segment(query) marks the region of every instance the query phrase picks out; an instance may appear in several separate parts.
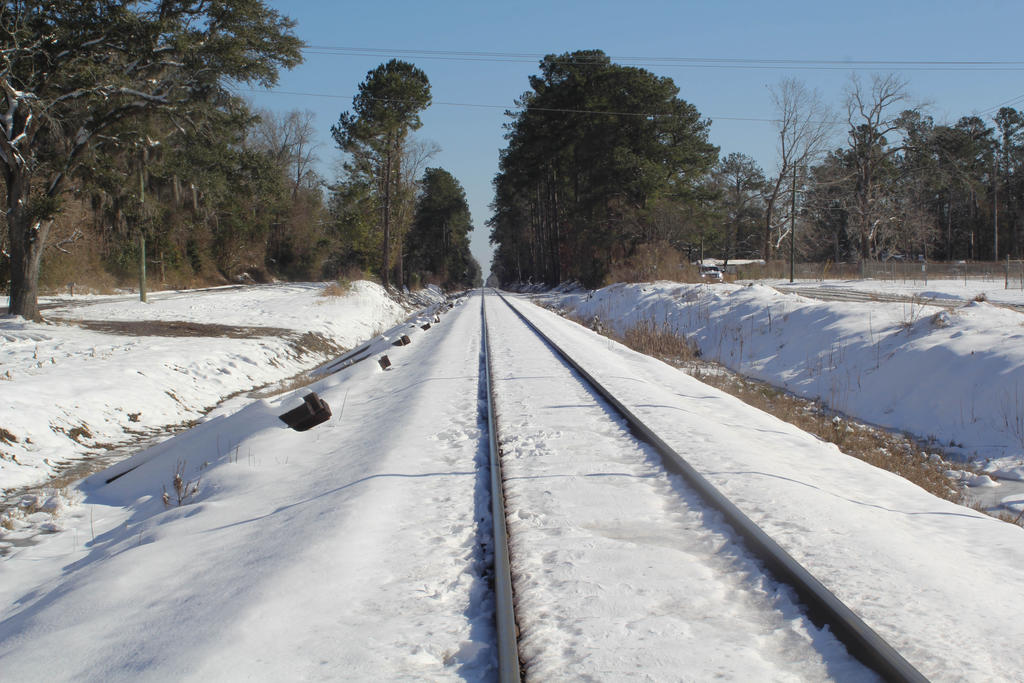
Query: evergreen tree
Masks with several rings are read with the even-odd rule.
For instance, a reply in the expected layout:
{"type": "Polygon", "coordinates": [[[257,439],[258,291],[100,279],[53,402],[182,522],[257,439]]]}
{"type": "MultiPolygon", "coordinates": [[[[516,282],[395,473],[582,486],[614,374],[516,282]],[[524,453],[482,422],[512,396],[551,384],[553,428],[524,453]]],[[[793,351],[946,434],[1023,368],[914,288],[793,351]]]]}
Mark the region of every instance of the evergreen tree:
{"type": "Polygon", "coordinates": [[[446,170],[439,168],[428,168],[421,182],[421,194],[417,202],[415,216],[408,240],[410,269],[424,279],[435,279],[445,288],[454,289],[472,286],[479,277],[479,266],[471,256],[469,248],[469,232],[473,229],[464,190],[458,181],[446,170]]]}
{"type": "Polygon", "coordinates": [[[1013,254],[1019,257],[1024,251],[1024,172],[1024,116],[1018,111],[1008,107],[1001,107],[995,117],[995,121],[999,134],[999,141],[997,184],[999,213],[997,217],[1000,232],[1008,235],[1008,239],[1000,238],[1000,243],[1005,253],[1013,254]]]}
{"type": "Polygon", "coordinates": [[[402,165],[407,151],[408,134],[422,126],[419,114],[431,103],[430,84],[424,72],[407,62],[393,59],[368,73],[353,101],[353,111],[343,113],[331,132],[339,148],[350,155],[345,167],[348,177],[347,182],[369,187],[380,212],[381,238],[381,279],[386,287],[391,281],[391,254],[395,248],[401,254],[404,244],[393,244],[393,232],[403,236],[406,227],[393,225],[397,206],[402,200],[402,194],[412,194],[409,184],[403,181],[402,165]]]}
{"type": "Polygon", "coordinates": [[[24,0],[0,6],[0,118],[0,172],[4,184],[11,273],[11,313],[37,318],[38,275],[48,233],[70,183],[81,170],[88,151],[96,145],[130,146],[140,139],[129,123],[155,115],[162,115],[184,129],[229,97],[226,82],[273,85],[279,69],[300,63],[300,42],[291,31],[293,23],[258,0],[182,0],[175,2],[148,3],[135,0],[24,0]]]}
{"type": "Polygon", "coordinates": [[[707,142],[708,124],[693,106],[677,98],[678,89],[670,79],[658,77],[642,69],[615,65],[599,49],[544,57],[540,64],[540,74],[530,77],[531,90],[520,98],[521,111],[512,115],[496,181],[491,240],[497,245],[495,271],[504,279],[513,271],[520,277],[552,283],[572,277],[591,284],[600,283],[614,260],[628,257],[646,238],[650,201],[663,196],[685,203],[695,201],[701,180],[716,160],[718,150],[707,142]]]}
{"type": "Polygon", "coordinates": [[[746,155],[732,152],[717,165],[714,171],[714,178],[719,194],[718,203],[723,231],[722,243],[718,252],[725,261],[736,258],[754,258],[761,251],[760,230],[763,220],[764,209],[763,192],[765,185],[764,174],[753,159],[746,155]]]}

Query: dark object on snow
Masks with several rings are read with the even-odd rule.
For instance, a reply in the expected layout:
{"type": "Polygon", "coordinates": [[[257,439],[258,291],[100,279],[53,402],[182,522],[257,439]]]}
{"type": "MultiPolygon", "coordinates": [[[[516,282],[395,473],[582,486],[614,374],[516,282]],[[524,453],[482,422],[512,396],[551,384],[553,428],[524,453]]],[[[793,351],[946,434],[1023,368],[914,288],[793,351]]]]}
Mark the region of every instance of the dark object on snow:
{"type": "Polygon", "coordinates": [[[430,329],[431,325],[430,323],[426,323],[420,327],[425,331],[430,329]]]}
{"type": "Polygon", "coordinates": [[[407,345],[411,343],[411,339],[406,335],[402,335],[399,339],[392,343],[395,346],[402,346],[407,345]]]}
{"type": "Polygon", "coordinates": [[[391,363],[387,355],[382,355],[378,360],[382,370],[386,370],[391,367],[391,363]]]}
{"type": "Polygon", "coordinates": [[[311,392],[303,398],[304,404],[279,416],[288,426],[297,431],[305,431],[328,420],[331,416],[331,411],[328,404],[315,393],[311,392]]]}

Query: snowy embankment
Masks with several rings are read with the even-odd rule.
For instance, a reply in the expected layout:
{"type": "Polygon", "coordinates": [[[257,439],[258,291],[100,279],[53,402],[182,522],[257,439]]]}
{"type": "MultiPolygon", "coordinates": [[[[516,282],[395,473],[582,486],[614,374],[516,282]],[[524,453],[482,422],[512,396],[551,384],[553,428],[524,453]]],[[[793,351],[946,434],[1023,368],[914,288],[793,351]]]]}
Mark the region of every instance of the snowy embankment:
{"type": "MultiPolygon", "coordinates": [[[[544,310],[532,309],[527,315],[561,348],[570,350],[574,358],[722,493],[932,681],[1019,681],[1024,665],[1020,614],[1024,606],[1024,529],[936,497],[900,477],[842,453],[836,445],[825,442],[657,360],[632,351],[544,310]]],[[[627,520],[613,497],[590,495],[585,501],[599,501],[582,529],[629,541],[635,571],[617,576],[628,584],[650,590],[651,562],[639,549],[653,537],[637,528],[618,526],[627,520]],[[596,510],[611,506],[619,516],[617,523],[603,524],[596,510]]],[[[698,618],[676,642],[678,648],[709,655],[722,641],[690,642],[710,620],[698,618]]],[[[665,596],[680,585],[693,588],[698,582],[680,578],[693,569],[690,563],[675,561],[665,596]]],[[[592,583],[603,600],[624,596],[612,577],[592,583]]],[[[562,391],[553,400],[547,430],[574,402],[562,391]]],[[[561,569],[572,548],[565,533],[563,550],[544,565],[545,576],[561,569]]],[[[723,678],[738,680],[783,680],[784,676],[732,674],[723,678]]],[[[532,451],[542,450],[554,441],[554,435],[521,445],[532,451]]],[[[516,377],[524,383],[545,379],[541,373],[517,372],[516,377]]],[[[563,528],[542,516],[536,526],[558,532],[563,528]]],[[[601,427],[576,419],[575,428],[596,433],[601,427]]],[[[853,677],[830,667],[829,676],[842,681],[853,677]]],[[[665,611],[673,615],[686,609],[669,603],[665,611]]],[[[807,672],[799,680],[820,680],[824,678],[807,672]]],[[[581,484],[575,489],[581,498],[590,486],[581,484]]],[[[638,619],[632,623],[647,631],[649,623],[638,619]]],[[[554,614],[572,613],[560,604],[554,614]]],[[[726,661],[738,665],[741,659],[734,654],[726,661]]],[[[712,676],[696,676],[694,680],[712,680],[712,676]]],[[[644,524],[656,515],[644,514],[644,524]]]]}
{"type": "Polygon", "coordinates": [[[486,540],[476,534],[489,515],[486,439],[482,439],[478,413],[480,320],[478,311],[445,315],[427,331],[420,327],[433,319],[432,307],[415,321],[392,328],[367,346],[372,355],[296,391],[258,400],[237,396],[218,407],[204,422],[76,485],[81,502],[55,516],[56,531],[0,559],[0,675],[4,680],[98,681],[233,680],[487,680],[493,671],[493,607],[486,581],[486,540]],[[332,408],[331,420],[303,433],[288,429],[277,416],[299,405],[307,392],[316,391],[332,408]],[[186,498],[179,502],[172,482],[181,471],[186,498]],[[385,352],[392,361],[386,373],[376,361],[385,352]],[[405,334],[412,344],[395,348],[391,343],[405,334]]]}
{"type": "MultiPolygon", "coordinates": [[[[240,395],[222,403],[198,425],[74,486],[75,503],[54,512],[49,535],[0,530],[0,591],[0,670],[5,680],[221,680],[225,679],[492,680],[495,676],[493,601],[487,582],[490,550],[486,428],[480,413],[480,313],[475,297],[435,320],[432,308],[375,338],[355,355],[365,361],[322,365],[318,381],[300,390],[254,400],[240,395]],[[292,432],[277,418],[314,390],[332,407],[332,419],[308,432],[292,432]],[[375,360],[386,352],[393,366],[385,372],[375,360]],[[180,471],[184,496],[179,502],[173,481],[180,471]],[[411,345],[391,345],[404,334],[411,345]]],[[[642,356],[541,310],[543,325],[753,518],[854,606],[933,680],[1016,680],[1024,665],[1020,651],[1021,529],[935,498],[896,476],[869,466],[652,358],[642,356]]],[[[510,332],[496,329],[494,337],[509,340],[503,396],[533,409],[507,435],[520,479],[514,484],[542,501],[514,513],[516,529],[549,536],[549,544],[528,542],[543,567],[527,571],[524,581],[548,577],[570,589],[534,616],[532,633],[548,643],[593,632],[594,624],[573,623],[601,609],[621,620],[616,604],[631,588],[654,605],[608,642],[664,637],[680,654],[724,652],[718,671],[733,671],[742,663],[698,617],[680,629],[666,627],[688,599],[698,608],[708,597],[695,581],[680,581],[681,571],[716,577],[681,561],[675,531],[692,524],[669,508],[666,475],[655,463],[594,462],[577,454],[600,423],[580,417],[572,397],[525,353],[510,332]],[[604,551],[615,544],[633,560],[624,566],[583,560],[576,552],[604,551]],[[564,494],[575,515],[562,514],[547,491],[564,494]],[[623,488],[619,499],[593,494],[597,485],[623,488]],[[661,500],[630,494],[644,487],[662,491],[661,500]],[[626,502],[648,534],[627,523],[626,502]]],[[[569,648],[556,651],[566,673],[588,663],[587,653],[569,648]]],[[[735,576],[731,544],[700,544],[735,576]]],[[[647,673],[666,665],[659,646],[635,653],[647,673]]],[[[769,589],[758,598],[780,607],[762,626],[793,619],[769,589]]],[[[776,653],[772,641],[744,642],[776,653]]]]}
{"type": "MultiPolygon", "coordinates": [[[[693,680],[778,681],[815,680],[876,681],[831,634],[814,626],[794,604],[792,591],[764,573],[736,533],[679,475],[666,471],[656,450],[636,438],[617,414],[495,295],[486,304],[515,596],[519,649],[525,680],[627,680],[640,676],[649,681],[693,680]]],[[[643,406],[655,401],[685,436],[672,445],[689,457],[695,444],[690,423],[699,422],[712,443],[724,442],[739,431],[721,423],[751,421],[755,410],[665,364],[622,347],[519,300],[513,305],[558,341],[580,363],[607,371],[611,382],[624,375],[643,406]],[[718,408],[714,420],[698,413],[709,403],[718,408]],[[668,383],[674,391],[657,391],[668,383]]],[[[821,457],[823,445],[804,436],[803,443],[788,442],[788,450],[821,457]]],[[[794,487],[759,478],[759,490],[795,497],[794,487]]],[[[773,440],[759,439],[759,466],[774,465],[773,440]]],[[[748,427],[739,441],[758,435],[748,427]]]]}
{"type": "MultiPolygon", "coordinates": [[[[194,421],[227,396],[288,378],[397,323],[409,313],[376,284],[356,281],[344,296],[324,296],[324,283],[274,285],[151,294],[149,304],[130,297],[77,297],[55,300],[44,312],[45,324],[10,316],[0,318],[0,404],[5,405],[0,421],[0,491],[39,484],[68,464],[175,425],[194,421]]],[[[440,292],[427,292],[437,300],[440,292]]]]}
{"type": "Polygon", "coordinates": [[[1024,314],[984,302],[951,300],[951,307],[924,306],[918,303],[826,302],[783,293],[764,285],[692,285],[658,282],[643,284],[616,284],[597,291],[552,295],[548,300],[569,314],[592,324],[595,318],[620,333],[644,320],[683,334],[697,344],[704,358],[720,362],[736,371],[821,402],[832,409],[865,421],[935,441],[948,455],[974,461],[1002,478],[1024,479],[1024,314]]]}

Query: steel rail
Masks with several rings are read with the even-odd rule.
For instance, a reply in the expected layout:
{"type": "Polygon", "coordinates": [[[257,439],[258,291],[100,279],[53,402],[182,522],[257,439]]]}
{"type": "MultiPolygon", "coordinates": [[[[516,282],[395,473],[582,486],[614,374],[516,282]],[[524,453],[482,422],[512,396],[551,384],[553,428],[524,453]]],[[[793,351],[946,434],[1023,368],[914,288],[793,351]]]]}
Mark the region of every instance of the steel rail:
{"type": "Polygon", "coordinates": [[[491,359],[485,304],[486,295],[481,290],[482,351],[484,355],[483,371],[487,396],[487,419],[488,425],[492,526],[494,553],[494,588],[496,604],[496,613],[495,617],[497,634],[499,682],[504,683],[518,683],[521,679],[521,667],[518,650],[518,629],[515,621],[514,602],[504,500],[504,488],[497,437],[491,359]]]}
{"type": "Polygon", "coordinates": [[[926,678],[837,597],[822,584],[652,430],[564,350],[499,293],[501,300],[535,333],[543,340],[625,419],[637,436],[645,440],[659,452],[666,467],[680,474],[708,504],[720,511],[732,527],[746,542],[750,550],[761,559],[770,573],[777,579],[793,588],[812,622],[821,627],[827,624],[832,632],[846,647],[850,654],[887,681],[926,682],[926,678]]]}

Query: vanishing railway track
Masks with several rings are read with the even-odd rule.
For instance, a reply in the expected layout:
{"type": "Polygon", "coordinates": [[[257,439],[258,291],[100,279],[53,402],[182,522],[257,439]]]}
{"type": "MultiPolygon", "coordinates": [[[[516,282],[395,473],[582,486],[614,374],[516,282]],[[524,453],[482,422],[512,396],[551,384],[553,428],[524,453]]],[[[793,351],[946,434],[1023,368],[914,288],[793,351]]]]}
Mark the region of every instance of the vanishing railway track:
{"type": "MultiPolygon", "coordinates": [[[[532,590],[536,576],[513,576],[513,558],[516,552],[515,531],[510,532],[506,524],[511,515],[523,515],[521,510],[504,508],[509,487],[521,485],[503,473],[501,444],[515,431],[500,422],[504,416],[495,386],[496,370],[487,317],[488,301],[502,300],[515,315],[565,365],[571,367],[577,381],[587,387],[581,392],[600,396],[611,422],[618,420],[628,425],[628,432],[617,437],[621,443],[630,438],[640,445],[630,447],[635,450],[656,452],[664,470],[680,474],[696,495],[692,499],[719,512],[749,554],[756,557],[771,578],[792,588],[806,617],[820,628],[826,625],[854,658],[887,681],[922,681],[926,679],[895,650],[689,464],[559,346],[546,336],[520,311],[500,295],[483,295],[481,306],[488,403],[487,410],[490,436],[492,505],[495,546],[495,582],[500,680],[519,681],[523,670],[523,656],[519,638],[523,619],[516,614],[516,608],[528,600],[512,587],[525,586],[524,592],[532,590]]],[[[688,503],[681,498],[675,504],[684,508],[688,503]]],[[[513,479],[538,479],[545,475],[538,475],[513,479]]],[[[518,493],[515,498],[526,500],[528,496],[518,493]]],[[[575,402],[567,397],[565,403],[575,402]]]]}

